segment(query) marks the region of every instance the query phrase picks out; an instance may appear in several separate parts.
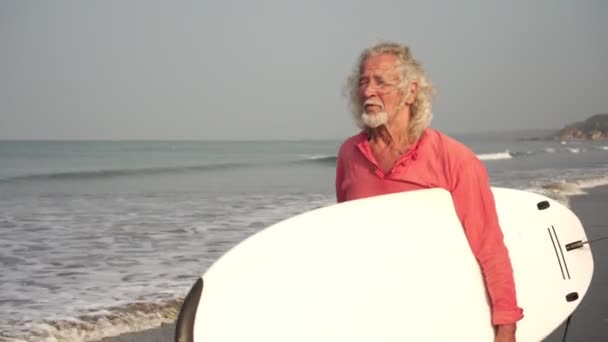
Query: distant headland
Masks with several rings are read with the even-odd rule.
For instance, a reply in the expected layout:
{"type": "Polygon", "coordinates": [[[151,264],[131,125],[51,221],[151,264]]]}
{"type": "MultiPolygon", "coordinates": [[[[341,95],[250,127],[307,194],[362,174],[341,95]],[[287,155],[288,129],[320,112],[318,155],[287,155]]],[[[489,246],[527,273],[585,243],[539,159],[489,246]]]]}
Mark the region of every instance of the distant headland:
{"type": "Polygon", "coordinates": [[[608,140],[608,114],[596,114],[583,121],[576,122],[568,124],[558,131],[548,132],[545,136],[528,137],[519,140],[528,141],[542,141],[549,140],[572,141],[593,141],[608,140]]]}
{"type": "Polygon", "coordinates": [[[599,140],[608,139],[608,114],[596,114],[583,121],[572,123],[567,125],[556,133],[553,138],[567,141],[568,140],[599,140]]]}

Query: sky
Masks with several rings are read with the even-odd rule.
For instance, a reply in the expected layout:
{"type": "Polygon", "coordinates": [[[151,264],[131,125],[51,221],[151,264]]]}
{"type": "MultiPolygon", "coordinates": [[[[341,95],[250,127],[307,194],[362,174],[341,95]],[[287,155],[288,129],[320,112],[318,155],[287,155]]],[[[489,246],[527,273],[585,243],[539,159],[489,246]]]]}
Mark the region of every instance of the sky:
{"type": "Polygon", "coordinates": [[[1,0],[0,5],[0,139],[221,139],[238,140],[261,139],[342,139],[356,132],[342,89],[361,50],[380,41],[394,41],[409,45],[437,88],[432,127],[450,133],[548,128],[555,129],[598,113],[608,113],[608,0],[476,1],[404,1],[372,0],[166,1],[147,0],[53,1],[1,0]]]}

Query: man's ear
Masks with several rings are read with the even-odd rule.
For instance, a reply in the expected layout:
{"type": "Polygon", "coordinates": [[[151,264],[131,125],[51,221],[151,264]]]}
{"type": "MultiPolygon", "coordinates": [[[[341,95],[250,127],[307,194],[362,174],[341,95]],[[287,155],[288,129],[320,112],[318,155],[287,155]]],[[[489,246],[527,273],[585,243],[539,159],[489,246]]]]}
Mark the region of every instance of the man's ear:
{"type": "Polygon", "coordinates": [[[409,82],[406,95],[405,102],[406,105],[412,105],[415,100],[417,96],[418,89],[418,85],[417,81],[413,80],[409,82]]]}

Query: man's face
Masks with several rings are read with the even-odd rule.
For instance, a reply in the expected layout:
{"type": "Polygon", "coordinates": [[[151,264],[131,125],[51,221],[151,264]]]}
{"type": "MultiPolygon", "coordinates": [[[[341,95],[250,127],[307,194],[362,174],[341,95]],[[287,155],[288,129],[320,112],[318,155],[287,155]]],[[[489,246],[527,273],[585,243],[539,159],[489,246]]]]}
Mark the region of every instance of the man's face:
{"type": "Polygon", "coordinates": [[[384,124],[396,116],[399,111],[403,94],[399,87],[400,79],[397,68],[397,61],[396,57],[390,54],[381,54],[366,58],[360,71],[359,84],[359,97],[362,103],[364,110],[362,114],[362,119],[367,126],[374,128],[384,124]]]}

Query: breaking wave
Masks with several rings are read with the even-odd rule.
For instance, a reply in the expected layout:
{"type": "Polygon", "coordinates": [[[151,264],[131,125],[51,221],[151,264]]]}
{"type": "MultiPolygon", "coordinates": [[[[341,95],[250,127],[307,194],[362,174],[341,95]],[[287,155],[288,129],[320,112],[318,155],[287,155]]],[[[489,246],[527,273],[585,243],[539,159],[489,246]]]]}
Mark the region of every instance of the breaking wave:
{"type": "Polygon", "coordinates": [[[477,157],[481,160],[504,160],[528,156],[536,153],[532,151],[514,151],[506,150],[502,152],[489,153],[477,154],[477,157]]]}
{"type": "Polygon", "coordinates": [[[577,196],[586,195],[588,190],[594,188],[608,185],[608,176],[598,176],[596,177],[586,177],[578,179],[574,178],[570,179],[563,179],[552,181],[535,186],[528,187],[525,190],[541,194],[556,200],[569,207],[570,197],[577,196]]]}
{"type": "Polygon", "coordinates": [[[98,312],[75,317],[37,322],[12,322],[14,326],[24,327],[7,335],[0,332],[0,341],[27,341],[31,342],[54,341],[95,341],[105,338],[131,332],[141,331],[162,326],[164,324],[169,324],[175,321],[179,312],[183,299],[170,299],[162,302],[154,303],[139,302],[105,309],[98,312]]]}
{"type": "Polygon", "coordinates": [[[599,150],[608,151],[608,146],[598,146],[594,147],[587,148],[583,147],[547,147],[536,150],[520,151],[512,151],[508,149],[504,151],[488,153],[482,153],[477,155],[480,160],[492,161],[495,160],[506,160],[516,158],[542,154],[552,154],[559,153],[574,154],[578,155],[579,154],[588,152],[591,150],[599,150]]]}
{"type": "Polygon", "coordinates": [[[479,154],[476,156],[481,160],[500,160],[511,159],[514,157],[507,151],[504,152],[479,154]]]}
{"type": "Polygon", "coordinates": [[[335,164],[337,160],[337,156],[333,155],[306,155],[302,161],[315,162],[323,164],[335,164]]]}

